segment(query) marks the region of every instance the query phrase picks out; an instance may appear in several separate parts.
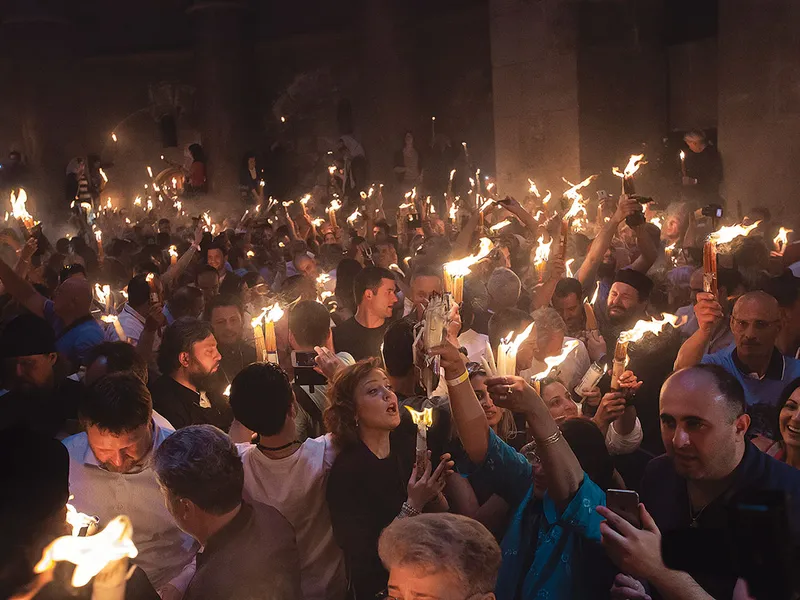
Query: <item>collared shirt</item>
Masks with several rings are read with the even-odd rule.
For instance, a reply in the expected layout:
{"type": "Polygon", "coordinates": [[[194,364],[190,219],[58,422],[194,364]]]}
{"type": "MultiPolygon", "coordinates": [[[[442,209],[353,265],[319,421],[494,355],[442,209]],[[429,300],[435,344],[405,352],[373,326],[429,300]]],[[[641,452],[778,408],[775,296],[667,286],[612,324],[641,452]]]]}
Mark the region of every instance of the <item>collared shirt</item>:
{"type": "Polygon", "coordinates": [[[489,340],[488,335],[478,333],[472,329],[468,329],[458,336],[458,343],[467,350],[469,361],[481,363],[481,358],[487,357],[489,349],[489,340]]]}
{"type": "Polygon", "coordinates": [[[139,552],[133,562],[144,570],[154,587],[158,589],[179,575],[191,562],[197,550],[197,544],[176,526],[166,507],[150,462],[156,449],[173,431],[161,427],[153,421],[153,446],[141,468],[135,473],[114,473],[103,468],[92,451],[85,432],[66,438],[63,442],[68,451],[70,460],[70,493],[75,496],[71,502],[79,512],[99,516],[102,527],[117,515],[127,515],[133,524],[133,540],[139,552]]]}
{"type": "MultiPolygon", "coordinates": [[[[727,348],[732,344],[735,343],[735,339],[730,329],[730,324],[729,319],[723,319],[714,331],[704,351],[705,354],[713,354],[727,348]]],[[[693,306],[688,306],[677,309],[676,314],[679,318],[686,317],[686,322],[682,324],[679,328],[682,338],[686,340],[697,331],[699,327],[693,306]]]]}
{"type": "Polygon", "coordinates": [[[182,600],[219,600],[232,599],[295,600],[303,598],[300,587],[299,558],[294,532],[288,521],[273,507],[263,504],[243,504],[234,518],[220,530],[213,534],[197,557],[197,570],[182,600]]]}
{"type": "MultiPolygon", "coordinates": [[[[787,493],[789,503],[787,507],[790,528],[794,535],[800,534],[800,471],[761,452],[752,443],[747,442],[742,459],[736,469],[731,487],[719,497],[707,505],[694,519],[694,526],[702,530],[717,530],[721,532],[732,527],[729,508],[737,504],[746,494],[764,490],[779,490],[787,493]]],[[[652,460],[647,466],[641,485],[641,499],[654,519],[662,534],[679,530],[689,529],[693,521],[686,480],[675,471],[673,459],[665,455],[652,460]]],[[[690,574],[715,598],[731,598],[736,578],[708,578],[689,570],[690,574]]]]}
{"type": "Polygon", "coordinates": [[[44,304],[44,317],[54,330],[56,337],[56,350],[70,361],[71,365],[75,368],[86,365],[86,359],[90,350],[104,341],[104,332],[100,324],[89,315],[76,321],[68,326],[64,324],[63,320],[55,314],[53,301],[48,299],[44,304]]]}
{"type": "MultiPolygon", "coordinates": [[[[118,316],[119,322],[129,342],[134,346],[138,345],[141,336],[147,319],[126,303],[118,316]]],[[[106,330],[105,338],[109,341],[119,341],[115,326],[111,325],[106,330]]],[[[156,332],[153,348],[154,352],[160,347],[161,337],[158,332],[156,332]]]]}
{"type": "Polygon", "coordinates": [[[330,515],[325,497],[328,475],[337,454],[329,434],[316,438],[306,439],[296,452],[287,457],[276,459],[268,458],[255,446],[249,443],[237,445],[244,467],[244,495],[246,499],[272,506],[279,510],[294,528],[301,557],[301,583],[304,600],[341,600],[345,596],[346,583],[343,553],[334,539],[330,515]]]}
{"type": "MultiPolygon", "coordinates": [[[[567,356],[557,369],[557,377],[570,392],[579,384],[583,376],[589,368],[591,363],[587,350],[583,342],[577,340],[579,343],[567,356]]],[[[527,382],[530,377],[544,370],[547,366],[545,362],[538,360],[534,357],[530,368],[519,373],[527,382]]],[[[564,345],[573,340],[576,338],[564,337],[564,345]]]]}
{"type": "Polygon", "coordinates": [[[751,423],[748,433],[764,435],[773,439],[779,439],[779,433],[776,429],[779,396],[787,383],[800,376],[800,360],[784,356],[775,348],[763,378],[750,372],[738,357],[735,345],[722,351],[703,357],[702,363],[720,365],[740,382],[744,388],[748,414],[751,416],[751,423]]]}
{"type": "Polygon", "coordinates": [[[179,383],[169,375],[163,374],[150,387],[153,403],[153,408],[166,418],[176,429],[195,424],[211,424],[226,431],[230,428],[232,416],[229,406],[221,401],[213,394],[207,394],[203,392],[197,392],[179,383]]]}

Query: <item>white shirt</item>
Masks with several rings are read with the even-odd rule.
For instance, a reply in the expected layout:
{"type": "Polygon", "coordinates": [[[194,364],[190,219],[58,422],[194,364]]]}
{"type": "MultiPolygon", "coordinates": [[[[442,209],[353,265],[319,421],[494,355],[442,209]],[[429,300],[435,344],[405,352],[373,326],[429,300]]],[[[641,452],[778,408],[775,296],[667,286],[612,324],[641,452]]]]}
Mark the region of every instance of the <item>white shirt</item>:
{"type": "Polygon", "coordinates": [[[301,562],[301,586],[305,600],[340,600],[345,597],[346,583],[343,553],[334,540],[329,510],[326,501],[327,478],[336,455],[331,436],[327,434],[318,438],[309,438],[290,456],[279,459],[268,458],[253,444],[236,444],[244,466],[244,499],[264,503],[274,507],[294,526],[301,562]]]}
{"type": "Polygon", "coordinates": [[[469,361],[480,363],[482,357],[486,356],[489,339],[487,335],[479,333],[471,329],[469,329],[458,336],[458,341],[460,345],[466,348],[469,361]]]}
{"type": "MultiPolygon", "coordinates": [[[[199,545],[176,526],[166,507],[150,462],[156,449],[174,431],[161,427],[153,422],[153,445],[143,469],[134,473],[114,473],[102,468],[90,447],[85,432],[68,437],[62,442],[68,450],[70,462],[69,480],[71,493],[75,496],[71,502],[79,512],[99,516],[101,528],[117,515],[127,515],[131,520],[133,527],[133,541],[139,552],[133,562],[144,570],[156,590],[175,580],[185,569],[194,571],[193,560],[199,545]]],[[[189,581],[184,581],[183,590],[189,581]]]]}
{"type": "MultiPolygon", "coordinates": [[[[118,316],[119,322],[129,342],[134,346],[138,345],[141,336],[145,325],[146,318],[131,307],[126,303],[118,316]]],[[[119,337],[113,324],[108,324],[106,328],[105,337],[106,341],[119,341],[119,337]]],[[[153,346],[154,351],[160,347],[161,338],[157,331],[153,346]]]]}

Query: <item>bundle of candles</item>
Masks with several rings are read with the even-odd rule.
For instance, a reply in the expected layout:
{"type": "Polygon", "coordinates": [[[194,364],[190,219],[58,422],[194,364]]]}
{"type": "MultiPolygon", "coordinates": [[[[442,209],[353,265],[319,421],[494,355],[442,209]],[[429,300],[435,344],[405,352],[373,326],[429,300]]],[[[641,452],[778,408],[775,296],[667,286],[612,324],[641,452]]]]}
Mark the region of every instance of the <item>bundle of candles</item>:
{"type": "Polygon", "coordinates": [[[540,392],[541,381],[547,378],[552,371],[557,368],[566,360],[569,355],[580,343],[578,340],[569,340],[564,342],[561,352],[557,356],[544,358],[545,368],[540,372],[531,377],[531,384],[538,393],[540,392]]]}
{"type": "Polygon", "coordinates": [[[496,370],[496,374],[502,376],[512,376],[516,375],[516,362],[517,354],[522,343],[526,341],[531,333],[535,331],[533,322],[515,338],[512,330],[506,337],[501,339],[498,348],[496,370]]]}
{"type": "Polygon", "coordinates": [[[705,291],[718,297],[717,273],[717,258],[718,246],[724,244],[728,243],[741,236],[747,237],[761,222],[758,221],[748,226],[736,225],[727,227],[723,227],[708,236],[703,248],[703,265],[704,275],[703,286],[705,291]]]}
{"type": "MultiPolygon", "coordinates": [[[[432,397],[439,382],[440,360],[438,356],[429,357],[428,352],[431,348],[440,345],[445,338],[447,326],[452,319],[457,306],[449,293],[441,295],[436,294],[432,295],[425,309],[420,327],[414,341],[414,349],[416,353],[416,342],[421,338],[424,351],[424,366],[421,371],[421,382],[426,391],[428,398],[432,397]]],[[[419,361],[415,355],[415,363],[419,361]]]]}
{"type": "Polygon", "coordinates": [[[591,299],[586,298],[584,301],[585,321],[586,321],[585,330],[588,332],[594,331],[598,329],[598,324],[594,309],[594,306],[598,298],[600,282],[596,284],[595,290],[591,299]]]}
{"type": "Polygon", "coordinates": [[[621,333],[616,344],[613,360],[612,369],[611,389],[616,390],[620,389],[619,378],[625,370],[629,360],[628,353],[628,344],[640,341],[646,333],[651,333],[657,335],[663,330],[664,326],[669,325],[674,328],[678,326],[679,320],[677,316],[665,313],[661,319],[640,320],[631,329],[621,333]]]}
{"type": "Polygon", "coordinates": [[[548,259],[549,259],[550,254],[553,241],[552,237],[548,243],[544,243],[544,234],[538,238],[533,261],[534,267],[539,281],[543,281],[548,259]]]}
{"type": "Polygon", "coordinates": [[[633,176],[639,169],[642,165],[647,164],[643,154],[629,156],[629,160],[623,172],[616,167],[613,167],[612,172],[615,175],[622,178],[622,193],[631,196],[635,195],[635,188],[633,180],[633,176]]]}
{"type": "MultiPolygon", "coordinates": [[[[405,407],[411,415],[413,423],[417,426],[416,449],[416,458],[415,462],[418,475],[423,473],[426,467],[427,461],[427,431],[433,424],[433,408],[429,406],[422,409],[422,411],[417,411],[408,406],[405,407]]],[[[427,399],[424,403],[428,403],[427,399]]]]}
{"type": "Polygon", "coordinates": [[[259,315],[251,321],[256,351],[256,357],[258,361],[278,364],[277,345],[275,333],[275,323],[283,317],[284,313],[277,302],[270,307],[265,307],[259,315]]]}
{"type": "Polygon", "coordinates": [[[464,279],[471,271],[472,266],[487,256],[493,248],[493,244],[491,240],[487,238],[481,238],[479,251],[475,254],[464,258],[443,264],[444,280],[444,290],[452,295],[455,303],[460,304],[463,300],[463,287],[464,279]]]}

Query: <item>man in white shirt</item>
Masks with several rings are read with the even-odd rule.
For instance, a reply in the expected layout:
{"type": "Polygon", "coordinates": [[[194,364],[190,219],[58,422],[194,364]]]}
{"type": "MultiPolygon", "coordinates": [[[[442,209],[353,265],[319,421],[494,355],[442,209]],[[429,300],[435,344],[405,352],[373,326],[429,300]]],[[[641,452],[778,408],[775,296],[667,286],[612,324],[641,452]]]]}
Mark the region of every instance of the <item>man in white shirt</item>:
{"type": "MultiPolygon", "coordinates": [[[[128,284],[128,300],[118,315],[119,323],[123,330],[128,342],[135,346],[137,345],[144,329],[147,316],[150,310],[150,287],[146,280],[147,274],[142,273],[132,278],[128,284]]],[[[120,339],[115,327],[109,326],[106,330],[105,338],[109,341],[116,341],[120,339]]],[[[153,351],[157,350],[160,344],[160,337],[156,331],[153,351]]]]}
{"type": "Polygon", "coordinates": [[[231,386],[230,402],[236,420],[256,433],[255,443],[237,444],[244,466],[244,498],[248,501],[268,504],[278,509],[294,528],[300,556],[301,586],[305,600],[343,600],[346,584],[343,554],[334,539],[326,497],[327,477],[336,455],[330,434],[316,438],[309,438],[301,443],[297,441],[295,421],[298,408],[288,377],[278,366],[268,363],[256,363],[250,365],[238,374],[231,386]]]}
{"type": "Polygon", "coordinates": [[[193,561],[198,545],[177,527],[165,506],[151,464],[155,450],[173,431],[159,426],[153,421],[151,396],[142,380],[132,373],[119,372],[103,377],[90,387],[79,408],[80,420],[86,431],[63,440],[70,457],[70,493],[74,495],[72,503],[79,512],[99,516],[101,527],[118,515],[128,515],[133,523],[133,540],[139,552],[134,562],[143,569],[156,589],[170,597],[181,596],[195,572],[193,561]]]}

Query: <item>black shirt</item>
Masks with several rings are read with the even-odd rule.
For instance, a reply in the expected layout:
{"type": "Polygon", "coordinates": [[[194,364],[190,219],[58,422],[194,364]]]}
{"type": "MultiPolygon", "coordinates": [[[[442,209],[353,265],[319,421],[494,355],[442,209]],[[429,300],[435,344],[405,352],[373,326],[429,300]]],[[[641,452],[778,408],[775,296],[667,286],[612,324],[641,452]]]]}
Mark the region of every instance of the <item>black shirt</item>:
{"type": "Polygon", "coordinates": [[[376,328],[366,328],[357,321],[355,317],[352,317],[333,329],[334,345],[336,352],[349,352],[356,361],[371,357],[380,357],[380,349],[383,342],[384,333],[389,323],[388,319],[380,326],[376,328]]]}
{"type": "MultiPolygon", "coordinates": [[[[733,482],[728,490],[695,515],[696,527],[700,531],[712,532],[721,540],[720,549],[725,550],[726,533],[732,530],[730,507],[735,506],[746,495],[755,491],[770,490],[784,490],[789,496],[788,510],[790,527],[795,537],[800,531],[800,471],[761,452],[752,443],[747,442],[744,454],[735,472],[733,482]]],[[[686,482],[675,470],[672,458],[665,455],[652,460],[647,468],[643,479],[641,499],[664,536],[672,532],[689,530],[692,523],[691,507],[686,482]]],[[[699,563],[694,569],[690,568],[688,572],[713,598],[731,598],[736,577],[707,576],[702,573],[702,567],[699,563]]]]}
{"type": "Polygon", "coordinates": [[[404,436],[392,436],[389,456],[380,460],[362,441],[341,451],[331,468],[326,494],[335,540],[344,552],[350,587],[355,591],[355,598],[371,599],[386,588],[388,580],[388,572],[384,569],[379,557],[377,547],[380,534],[397,516],[407,498],[407,487],[415,458],[415,444],[416,432],[413,438],[408,439],[404,436]]]}
{"type": "Polygon", "coordinates": [[[218,349],[222,358],[217,373],[229,384],[239,372],[245,367],[252,363],[256,362],[256,351],[253,346],[242,341],[232,345],[225,345],[219,344],[218,349]]]}
{"type": "Polygon", "coordinates": [[[77,409],[85,389],[81,383],[68,379],[63,379],[53,389],[45,390],[41,389],[13,390],[0,397],[0,430],[21,426],[50,437],[54,437],[60,432],[71,433],[65,429],[69,420],[77,421],[77,409]]]}
{"type": "Polygon", "coordinates": [[[150,387],[154,409],[171,423],[175,429],[197,424],[210,424],[227,431],[232,421],[232,414],[229,406],[217,398],[215,394],[202,395],[184,386],[168,375],[161,375],[150,387]]]}
{"type": "Polygon", "coordinates": [[[294,531],[286,519],[273,507],[258,503],[251,504],[243,503],[239,512],[229,523],[209,539],[202,552],[196,554],[197,570],[184,596],[184,600],[225,600],[233,598],[247,600],[295,600],[302,597],[300,586],[299,557],[294,531]]]}

